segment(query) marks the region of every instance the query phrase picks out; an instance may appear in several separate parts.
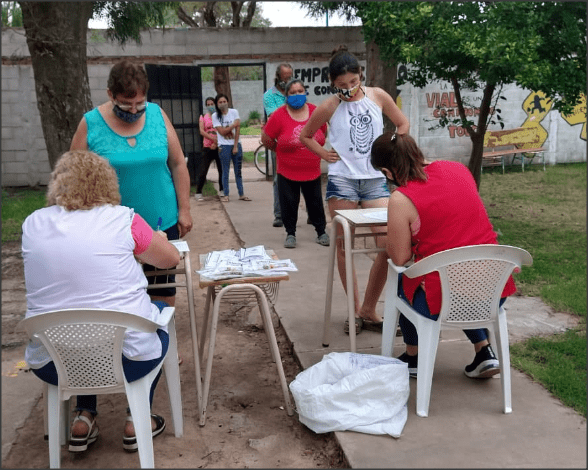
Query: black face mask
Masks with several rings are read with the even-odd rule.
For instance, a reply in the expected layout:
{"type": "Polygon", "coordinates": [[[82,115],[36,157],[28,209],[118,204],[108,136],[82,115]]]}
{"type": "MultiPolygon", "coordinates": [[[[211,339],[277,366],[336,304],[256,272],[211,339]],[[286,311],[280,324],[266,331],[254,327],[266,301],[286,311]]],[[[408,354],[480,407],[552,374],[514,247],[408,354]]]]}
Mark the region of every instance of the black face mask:
{"type": "Polygon", "coordinates": [[[113,109],[114,113],[117,117],[125,122],[129,123],[133,123],[137,121],[145,112],[146,108],[143,109],[134,114],[128,111],[122,110],[118,105],[114,105],[113,109]]]}

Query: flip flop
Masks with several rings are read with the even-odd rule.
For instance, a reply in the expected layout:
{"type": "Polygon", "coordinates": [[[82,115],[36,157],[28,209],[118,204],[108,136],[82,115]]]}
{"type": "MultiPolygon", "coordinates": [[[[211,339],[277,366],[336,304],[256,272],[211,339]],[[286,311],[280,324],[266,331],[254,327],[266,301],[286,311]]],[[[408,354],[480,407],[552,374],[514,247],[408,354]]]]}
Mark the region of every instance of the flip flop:
{"type": "Polygon", "coordinates": [[[252,201],[252,199],[247,196],[242,196],[238,198],[240,199],[238,200],[247,201],[252,201]]]}
{"type": "Polygon", "coordinates": [[[87,417],[80,414],[74,418],[72,425],[79,421],[84,422],[88,427],[88,432],[86,436],[74,436],[70,434],[69,445],[69,452],[83,452],[87,450],[89,444],[94,443],[99,435],[99,430],[97,426],[95,426],[95,418],[93,418],[91,422],[87,417]]]}
{"type": "Polygon", "coordinates": [[[383,321],[379,322],[367,319],[363,319],[363,323],[362,328],[366,330],[378,332],[382,332],[383,325],[383,321]]]}
{"type": "MultiPolygon", "coordinates": [[[[135,436],[128,437],[123,434],[123,449],[128,452],[136,452],[138,449],[138,444],[135,436]]],[[[160,416],[155,414],[151,414],[151,418],[156,421],[156,428],[152,432],[152,438],[156,437],[163,432],[166,426],[165,419],[160,416]]],[[[133,421],[132,416],[129,415],[126,417],[126,421],[133,421]]]]}
{"type": "MultiPolygon", "coordinates": [[[[355,329],[356,335],[360,333],[363,327],[364,321],[362,318],[355,318],[355,329]]],[[[344,333],[349,334],[349,321],[347,318],[344,323],[344,333]]]]}
{"type": "Polygon", "coordinates": [[[221,196],[220,199],[221,202],[229,202],[229,196],[221,196]]]}

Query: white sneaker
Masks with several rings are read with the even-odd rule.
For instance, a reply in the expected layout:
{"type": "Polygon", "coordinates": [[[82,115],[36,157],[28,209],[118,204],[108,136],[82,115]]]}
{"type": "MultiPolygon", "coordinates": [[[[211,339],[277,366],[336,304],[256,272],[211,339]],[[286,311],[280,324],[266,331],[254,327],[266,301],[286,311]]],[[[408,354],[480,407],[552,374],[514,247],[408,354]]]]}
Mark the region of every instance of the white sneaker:
{"type": "Polygon", "coordinates": [[[201,193],[197,193],[196,195],[195,193],[195,199],[198,201],[202,201],[203,199],[203,195],[201,193]]]}

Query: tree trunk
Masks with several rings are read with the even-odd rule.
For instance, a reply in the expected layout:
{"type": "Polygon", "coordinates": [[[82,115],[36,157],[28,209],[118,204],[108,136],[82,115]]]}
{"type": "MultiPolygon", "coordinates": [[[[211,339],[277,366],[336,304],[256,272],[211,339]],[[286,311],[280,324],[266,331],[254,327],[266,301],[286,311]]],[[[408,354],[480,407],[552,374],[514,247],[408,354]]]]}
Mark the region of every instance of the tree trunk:
{"type": "Polygon", "coordinates": [[[92,106],[87,68],[87,36],[88,22],[92,15],[93,2],[20,2],[23,15],[23,24],[31,57],[35,83],[37,102],[51,169],[62,154],[69,149],[71,140],[84,113],[90,110],[92,106]]]}
{"type": "Polygon", "coordinates": [[[244,2],[239,2],[231,1],[232,11],[232,22],[231,27],[238,28],[240,27],[240,13],[244,2]]]}
{"type": "Polygon", "coordinates": [[[243,20],[242,27],[244,28],[248,28],[250,27],[255,13],[256,7],[256,1],[249,1],[248,5],[246,18],[243,20]]]}
{"type": "Polygon", "coordinates": [[[233,107],[232,100],[231,87],[229,73],[229,66],[218,66],[214,67],[214,71],[213,76],[215,89],[218,94],[223,93],[228,97],[229,107],[233,107]]]}
{"type": "Polygon", "coordinates": [[[204,10],[203,16],[206,26],[211,27],[216,27],[217,23],[216,22],[216,18],[214,10],[214,7],[217,2],[215,1],[209,1],[208,3],[207,1],[204,10]]]}
{"type": "MultiPolygon", "coordinates": [[[[482,101],[480,105],[480,112],[478,118],[478,123],[476,129],[469,127],[466,128],[470,136],[472,143],[472,150],[468,167],[474,178],[479,191],[481,179],[481,173],[483,150],[483,146],[484,138],[488,124],[492,99],[495,88],[495,84],[486,84],[484,89],[482,101]]],[[[459,87],[455,85],[456,81],[454,81],[454,87],[456,99],[462,120],[465,120],[465,111],[463,107],[463,102],[459,91],[459,87]]]]}
{"type": "MultiPolygon", "coordinates": [[[[367,52],[366,77],[365,85],[379,87],[389,93],[395,101],[398,95],[396,83],[397,81],[397,69],[396,65],[390,66],[381,61],[379,48],[373,41],[368,44],[366,50],[367,52]]],[[[388,117],[384,115],[384,131],[395,130],[395,126],[388,117]]]]}

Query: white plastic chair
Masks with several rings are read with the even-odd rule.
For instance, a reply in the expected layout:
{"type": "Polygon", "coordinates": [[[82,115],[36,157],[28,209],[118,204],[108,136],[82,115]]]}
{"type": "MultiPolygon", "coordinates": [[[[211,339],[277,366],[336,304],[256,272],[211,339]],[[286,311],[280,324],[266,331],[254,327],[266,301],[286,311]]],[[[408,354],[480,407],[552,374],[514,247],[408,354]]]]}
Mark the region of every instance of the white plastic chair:
{"type": "Polygon", "coordinates": [[[498,305],[504,287],[514,268],[532,264],[532,258],[528,252],[520,248],[502,245],[477,245],[456,248],[437,253],[421,260],[409,267],[397,267],[390,259],[386,288],[382,342],[382,355],[391,357],[400,313],[404,314],[417,330],[419,339],[419,347],[417,371],[417,385],[416,414],[422,417],[428,417],[433,371],[441,328],[462,329],[488,328],[490,335],[490,343],[495,346],[500,366],[504,413],[512,413],[511,396],[509,344],[505,309],[498,305]],[[411,278],[420,276],[438,270],[441,281],[442,295],[441,310],[437,321],[422,316],[397,294],[399,272],[411,278]]]}
{"type": "Polygon", "coordinates": [[[180,379],[177,357],[177,345],[173,307],[165,307],[162,312],[158,323],[130,313],[101,309],[67,309],[48,312],[22,320],[20,326],[26,330],[29,336],[36,335],[47,349],[58,372],[58,386],[47,385],[45,398],[46,428],[49,438],[50,468],[60,468],[61,446],[65,444],[69,435],[69,422],[70,398],[74,395],[88,395],[126,393],[136,433],[141,468],[154,468],[154,462],[149,397],[151,385],[162,366],[164,367],[172,415],[172,421],[176,437],[183,436],[183,424],[180,379]],[[141,379],[128,383],[125,378],[122,363],[122,348],[125,331],[129,329],[145,332],[155,332],[157,327],[168,326],[169,342],[168,353],[160,365],[141,379]]]}

